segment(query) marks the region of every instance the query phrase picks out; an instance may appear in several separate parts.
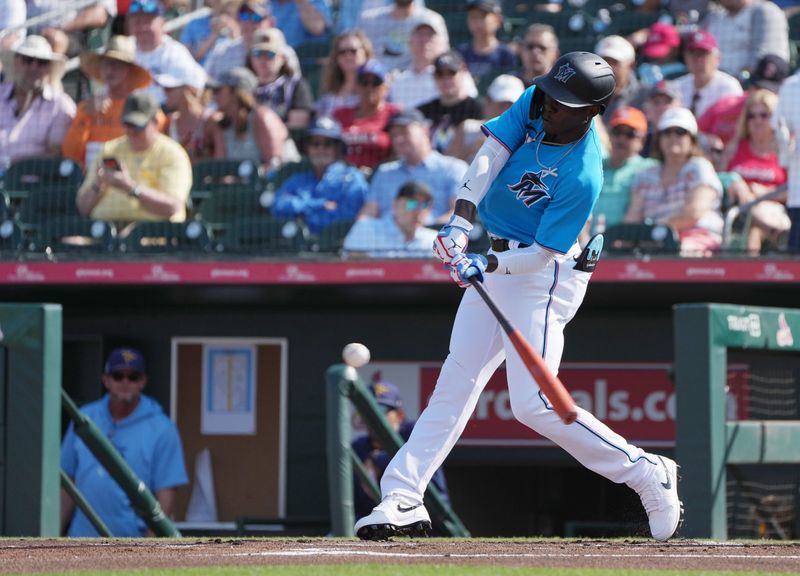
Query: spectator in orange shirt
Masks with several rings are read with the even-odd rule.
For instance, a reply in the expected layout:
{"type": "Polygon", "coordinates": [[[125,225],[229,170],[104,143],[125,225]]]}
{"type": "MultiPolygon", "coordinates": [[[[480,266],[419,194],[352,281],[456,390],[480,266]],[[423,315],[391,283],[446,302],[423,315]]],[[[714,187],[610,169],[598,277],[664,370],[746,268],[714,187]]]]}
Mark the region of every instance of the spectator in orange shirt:
{"type": "MultiPolygon", "coordinates": [[[[147,70],[135,63],[135,49],[132,38],[120,35],[111,37],[106,48],[98,53],[83,53],[80,58],[81,69],[89,78],[103,83],[106,88],[105,94],[89,98],[79,103],[76,115],[69,128],[62,144],[62,156],[73,159],[83,167],[90,166],[95,155],[104,142],[123,136],[125,132],[121,119],[122,111],[126,97],[135,90],[148,86],[151,82],[151,75],[147,70]]],[[[165,118],[161,114],[159,126],[163,127],[165,118]]]]}

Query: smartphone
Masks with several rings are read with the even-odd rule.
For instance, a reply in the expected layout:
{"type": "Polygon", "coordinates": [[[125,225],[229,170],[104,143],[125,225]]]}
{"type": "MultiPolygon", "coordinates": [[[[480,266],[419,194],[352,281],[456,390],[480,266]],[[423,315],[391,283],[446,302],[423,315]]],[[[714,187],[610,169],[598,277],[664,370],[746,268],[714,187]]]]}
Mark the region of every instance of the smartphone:
{"type": "Polygon", "coordinates": [[[113,157],[103,157],[103,167],[107,169],[112,170],[119,171],[121,168],[119,163],[117,159],[113,157]]]}

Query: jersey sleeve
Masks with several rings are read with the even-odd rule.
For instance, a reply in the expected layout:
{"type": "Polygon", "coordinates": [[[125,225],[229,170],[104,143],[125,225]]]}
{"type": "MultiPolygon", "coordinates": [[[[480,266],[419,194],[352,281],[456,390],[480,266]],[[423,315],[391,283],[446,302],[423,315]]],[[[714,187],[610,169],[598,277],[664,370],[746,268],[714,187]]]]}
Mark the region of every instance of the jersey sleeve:
{"type": "Polygon", "coordinates": [[[530,108],[535,86],[527,89],[519,99],[507,110],[501,115],[486,122],[482,128],[484,133],[495,138],[512,153],[525,142],[527,131],[526,127],[529,120],[530,108]]]}

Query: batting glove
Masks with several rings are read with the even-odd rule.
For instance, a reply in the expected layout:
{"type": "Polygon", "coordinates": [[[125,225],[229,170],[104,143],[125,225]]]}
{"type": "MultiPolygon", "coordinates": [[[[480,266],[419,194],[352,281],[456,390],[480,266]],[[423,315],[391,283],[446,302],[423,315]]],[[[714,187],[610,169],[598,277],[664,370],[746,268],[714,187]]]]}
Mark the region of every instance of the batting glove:
{"type": "Polygon", "coordinates": [[[448,223],[441,229],[433,243],[433,249],[434,255],[444,263],[449,264],[456,255],[464,252],[467,246],[469,237],[469,233],[474,226],[466,219],[457,215],[453,215],[448,223]]]}
{"type": "Polygon", "coordinates": [[[450,264],[451,271],[450,272],[451,278],[456,282],[459,287],[464,288],[470,286],[470,278],[475,277],[482,282],[484,278],[484,273],[488,263],[487,258],[483,255],[471,253],[467,254],[462,253],[456,255],[452,260],[450,264]]]}

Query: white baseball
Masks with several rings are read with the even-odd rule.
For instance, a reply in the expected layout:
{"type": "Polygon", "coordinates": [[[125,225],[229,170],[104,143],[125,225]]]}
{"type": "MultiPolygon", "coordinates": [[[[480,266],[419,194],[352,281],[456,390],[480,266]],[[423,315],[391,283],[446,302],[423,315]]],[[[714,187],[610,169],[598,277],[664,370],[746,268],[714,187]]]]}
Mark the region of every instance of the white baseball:
{"type": "Polygon", "coordinates": [[[358,343],[349,343],[343,348],[342,357],[345,363],[350,366],[357,368],[359,368],[367,364],[370,360],[370,351],[364,344],[358,343]]]}

